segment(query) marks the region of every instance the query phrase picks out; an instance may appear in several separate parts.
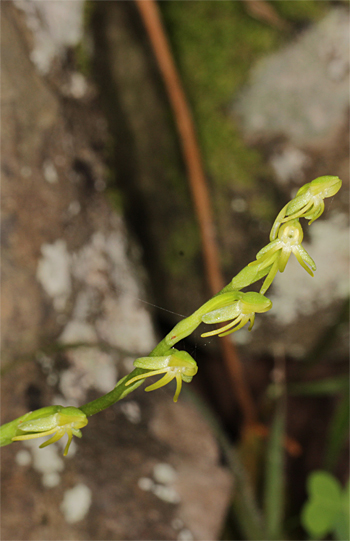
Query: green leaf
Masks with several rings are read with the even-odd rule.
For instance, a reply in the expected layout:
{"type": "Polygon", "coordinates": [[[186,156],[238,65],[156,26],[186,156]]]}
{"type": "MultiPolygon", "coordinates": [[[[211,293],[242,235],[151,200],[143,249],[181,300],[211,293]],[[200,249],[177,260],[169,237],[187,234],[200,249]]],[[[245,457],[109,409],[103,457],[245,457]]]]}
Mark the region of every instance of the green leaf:
{"type": "Polygon", "coordinates": [[[319,470],[311,473],[308,479],[307,484],[309,499],[304,506],[301,516],[302,525],[313,538],[321,539],[330,532],[339,529],[342,533],[345,528],[344,523],[344,494],[341,486],[338,480],[333,476],[327,472],[319,470]]]}
{"type": "Polygon", "coordinates": [[[350,483],[348,482],[346,487],[343,493],[342,502],[342,509],[336,520],[335,527],[335,535],[339,541],[344,541],[349,540],[350,534],[350,515],[349,511],[350,505],[350,483]]]}

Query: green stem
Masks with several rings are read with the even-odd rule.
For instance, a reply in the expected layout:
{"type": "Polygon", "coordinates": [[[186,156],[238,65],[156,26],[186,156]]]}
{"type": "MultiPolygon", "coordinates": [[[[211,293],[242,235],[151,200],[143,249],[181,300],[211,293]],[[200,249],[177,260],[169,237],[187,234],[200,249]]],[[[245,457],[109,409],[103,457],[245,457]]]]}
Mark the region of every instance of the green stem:
{"type": "Polygon", "coordinates": [[[126,397],[129,393],[133,391],[137,388],[142,384],[144,380],[140,380],[126,387],[126,383],[134,377],[144,373],[148,373],[148,370],[137,368],[135,368],[131,373],[121,379],[117,384],[113,390],[99,398],[92,401],[78,408],[89,417],[106,409],[114,404],[118,401],[126,397]]]}
{"type": "MultiPolygon", "coordinates": [[[[165,355],[178,342],[191,334],[199,326],[202,321],[202,316],[206,313],[219,307],[230,305],[237,297],[237,291],[227,291],[227,285],[224,293],[215,296],[205,303],[195,312],[190,316],[180,321],[172,330],[153,350],[149,355],[151,357],[165,355]]],[[[139,375],[148,373],[149,370],[139,368],[135,368],[132,372],[120,380],[113,390],[99,398],[80,407],[81,410],[89,417],[111,406],[137,388],[143,383],[143,379],[136,382],[130,385],[126,385],[129,380],[139,375]]]]}

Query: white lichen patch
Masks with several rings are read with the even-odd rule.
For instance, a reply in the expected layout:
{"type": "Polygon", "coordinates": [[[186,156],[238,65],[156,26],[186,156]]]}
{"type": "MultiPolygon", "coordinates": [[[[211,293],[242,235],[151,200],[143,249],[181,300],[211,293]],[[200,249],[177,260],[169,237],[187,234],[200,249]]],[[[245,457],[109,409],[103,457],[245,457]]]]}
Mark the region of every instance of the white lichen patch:
{"type": "Polygon", "coordinates": [[[67,249],[66,242],[62,238],[51,244],[43,244],[41,247],[42,256],[38,263],[36,276],[45,291],[51,297],[54,307],[58,312],[64,310],[67,301],[71,293],[72,288],[70,271],[71,259],[67,249]]]}
{"type": "MultiPolygon", "coordinates": [[[[153,327],[150,315],[139,299],[140,293],[139,281],[128,255],[128,243],[121,224],[119,220],[115,225],[119,230],[108,234],[95,231],[90,241],[78,251],[72,254],[66,266],[65,274],[70,271],[74,288],[78,289],[70,319],[66,324],[59,339],[65,345],[81,344],[81,347],[72,348],[67,351],[67,357],[72,366],[61,374],[59,386],[64,397],[74,406],[85,400],[86,392],[93,387],[103,393],[109,392],[115,385],[117,380],[116,360],[119,360],[119,353],[113,355],[100,351],[97,345],[102,340],[118,350],[129,351],[136,355],[148,353],[154,347],[155,339],[153,327]]],[[[130,421],[134,423],[140,422],[141,415],[137,404],[128,403],[123,411],[130,421]]],[[[39,277],[51,275],[48,264],[41,262],[39,277]]],[[[50,256],[51,266],[55,260],[51,245],[49,250],[45,245],[44,252],[50,256]]],[[[47,290],[57,295],[57,288],[44,280],[47,290]]],[[[61,251],[63,246],[59,244],[61,251]]]]}
{"type": "Polygon", "coordinates": [[[32,461],[32,457],[29,451],[22,449],[17,453],[15,458],[16,462],[19,466],[26,466],[30,465],[32,461]]]}
{"type": "Polygon", "coordinates": [[[166,463],[159,463],[154,466],[153,470],[153,474],[154,482],[150,490],[155,495],[160,499],[169,503],[176,504],[180,503],[181,499],[176,489],[172,486],[177,478],[177,472],[170,464],[166,463]]]}
{"type": "Polygon", "coordinates": [[[92,499],[92,493],[90,489],[84,483],[80,483],[76,485],[76,486],[69,490],[65,491],[63,500],[60,507],[65,519],[67,523],[72,524],[80,521],[84,519],[88,512],[91,505],[92,499]]]}
{"type": "Polygon", "coordinates": [[[76,99],[80,99],[84,97],[87,92],[88,88],[88,84],[86,79],[82,73],[75,72],[71,74],[69,82],[62,87],[62,91],[66,96],[70,96],[76,99]]]}
{"type": "Polygon", "coordinates": [[[145,477],[141,477],[138,481],[138,485],[141,490],[146,491],[151,491],[154,486],[154,483],[152,479],[145,477]]]}
{"type": "Polygon", "coordinates": [[[113,346],[128,351],[132,351],[138,355],[142,355],[152,350],[155,345],[155,339],[152,321],[149,313],[146,308],[140,305],[138,299],[127,293],[123,293],[118,297],[111,297],[105,298],[103,308],[103,315],[97,322],[97,330],[102,339],[106,341],[113,346]]]}
{"type": "Polygon", "coordinates": [[[62,372],[60,380],[60,389],[66,399],[72,403],[72,405],[76,405],[80,402],[85,400],[86,394],[89,389],[93,387],[102,393],[106,393],[113,389],[117,381],[117,370],[112,356],[102,351],[95,347],[81,347],[76,349],[72,349],[66,354],[72,365],[69,369],[62,372]]]}
{"type": "Polygon", "coordinates": [[[92,235],[91,241],[84,246],[77,252],[72,255],[72,273],[75,279],[76,279],[88,288],[92,288],[102,292],[107,292],[109,287],[108,282],[108,278],[110,270],[110,266],[107,259],[105,251],[105,237],[101,232],[97,232],[92,235]]]}
{"type": "Polygon", "coordinates": [[[276,174],[277,179],[279,180],[281,184],[286,184],[292,181],[304,181],[304,176],[303,169],[311,162],[310,158],[303,152],[299,149],[291,145],[286,145],[283,150],[272,155],[270,159],[271,164],[276,174]]]}
{"type": "Polygon", "coordinates": [[[160,499],[168,503],[175,504],[176,504],[180,503],[181,499],[178,493],[174,488],[170,486],[166,486],[158,484],[155,484],[151,490],[153,493],[155,495],[160,499]]]}
{"type": "Polygon", "coordinates": [[[76,344],[80,343],[87,344],[96,344],[97,340],[97,334],[94,328],[94,326],[86,322],[73,319],[68,322],[64,329],[59,338],[59,342],[63,344],[76,344]]]}
{"type": "Polygon", "coordinates": [[[164,463],[157,463],[153,469],[153,479],[147,477],[143,477],[138,480],[138,487],[142,490],[151,492],[160,499],[168,503],[175,504],[180,503],[181,499],[180,495],[172,485],[177,477],[177,472],[170,464],[164,463]]]}
{"type": "Polygon", "coordinates": [[[134,424],[137,424],[141,422],[141,410],[139,405],[136,401],[130,400],[129,401],[121,403],[120,408],[121,410],[129,421],[134,424]]]}
{"type": "Polygon", "coordinates": [[[30,57],[33,62],[41,73],[45,74],[49,71],[52,61],[57,57],[63,55],[67,47],[74,47],[81,41],[83,34],[83,8],[84,4],[83,0],[76,0],[72,2],[66,2],[59,0],[52,0],[47,2],[38,0],[15,0],[15,5],[25,13],[27,25],[33,33],[34,43],[34,47],[31,53],[30,57]]]}
{"type": "Polygon", "coordinates": [[[56,168],[54,164],[51,160],[46,160],[43,164],[43,171],[44,179],[50,184],[54,184],[58,182],[58,174],[56,168]]]}
{"type": "Polygon", "coordinates": [[[349,21],[346,9],[338,8],[331,10],[324,19],[309,28],[295,41],[280,51],[263,58],[252,70],[250,84],[243,91],[235,107],[236,112],[241,116],[245,131],[248,136],[284,134],[294,145],[309,144],[316,140],[325,138],[338,126],[343,123],[349,104],[348,76],[349,70],[349,21]]]}
{"type": "Polygon", "coordinates": [[[105,249],[112,264],[111,273],[114,286],[118,292],[128,293],[134,297],[138,297],[140,294],[140,288],[136,278],[135,272],[127,255],[128,247],[125,232],[120,230],[112,232],[105,240],[105,249]]]}
{"type": "Polygon", "coordinates": [[[59,485],[61,480],[61,476],[56,472],[52,472],[50,473],[44,474],[43,477],[42,481],[44,486],[48,488],[53,488],[59,485]]]}
{"type": "Polygon", "coordinates": [[[61,478],[59,474],[64,470],[64,462],[61,456],[61,452],[57,444],[53,444],[41,449],[39,447],[43,442],[47,441],[48,437],[43,437],[23,442],[26,447],[30,449],[32,456],[32,464],[34,469],[42,475],[42,484],[49,488],[56,486],[60,483],[61,478]]]}
{"type": "Polygon", "coordinates": [[[177,538],[178,541],[193,541],[194,539],[194,537],[192,533],[189,529],[185,528],[181,530],[178,535],[177,538]]]}
{"type": "Polygon", "coordinates": [[[153,471],[153,476],[156,482],[166,485],[172,484],[176,480],[177,476],[177,472],[170,464],[166,463],[159,463],[154,466],[153,471]]]}
{"type": "Polygon", "coordinates": [[[292,256],[283,274],[278,274],[273,284],[270,297],[273,303],[273,309],[266,316],[275,318],[279,324],[287,325],[297,318],[299,314],[311,314],[315,311],[325,307],[338,299],[346,299],[349,294],[349,232],[346,215],[339,214],[328,220],[320,220],[312,224],[309,231],[311,240],[310,244],[304,243],[305,248],[315,261],[317,267],[314,278],[307,275],[292,256]]]}
{"type": "Polygon", "coordinates": [[[95,319],[95,327],[100,338],[115,347],[141,354],[149,351],[154,347],[155,339],[151,316],[140,300],[142,294],[136,274],[127,254],[128,248],[126,237],[122,230],[105,235],[101,232],[96,232],[92,237],[90,242],[72,256],[72,271],[74,278],[85,286],[85,299],[79,296],[75,309],[75,319],[83,320],[88,315],[89,307],[93,302],[91,290],[102,296],[101,305],[101,315],[95,319]],[[90,291],[90,300],[86,296],[86,290],[90,291]]]}

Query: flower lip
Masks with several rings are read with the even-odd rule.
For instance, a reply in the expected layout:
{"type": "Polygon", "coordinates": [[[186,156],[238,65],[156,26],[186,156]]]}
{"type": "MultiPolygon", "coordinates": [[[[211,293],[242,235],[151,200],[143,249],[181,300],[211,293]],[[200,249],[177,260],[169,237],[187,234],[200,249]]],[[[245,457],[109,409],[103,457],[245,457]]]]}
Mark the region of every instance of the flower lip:
{"type": "Polygon", "coordinates": [[[284,243],[289,246],[299,244],[303,241],[303,231],[299,221],[296,219],[282,224],[278,232],[278,238],[284,243]]]}

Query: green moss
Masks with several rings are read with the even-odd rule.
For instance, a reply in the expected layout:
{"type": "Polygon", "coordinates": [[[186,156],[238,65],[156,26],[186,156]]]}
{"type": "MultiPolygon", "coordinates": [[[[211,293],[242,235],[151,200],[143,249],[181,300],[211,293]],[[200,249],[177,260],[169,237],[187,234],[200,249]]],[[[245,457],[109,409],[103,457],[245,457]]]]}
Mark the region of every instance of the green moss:
{"type": "Polygon", "coordinates": [[[280,15],[291,22],[310,22],[318,19],[324,16],[329,7],[332,2],[316,0],[300,0],[296,1],[274,0],[274,6],[280,15]]]}
{"type": "Polygon", "coordinates": [[[186,277],[190,274],[193,274],[193,262],[201,251],[201,243],[199,233],[197,226],[192,223],[186,222],[174,229],[169,237],[167,245],[168,247],[163,257],[165,268],[174,277],[186,277]]]}
{"type": "MultiPolygon", "coordinates": [[[[213,185],[213,195],[216,199],[216,192],[224,190],[244,192],[249,195],[255,191],[261,178],[271,178],[271,173],[260,151],[248,147],[242,138],[239,125],[232,113],[233,101],[247,81],[251,67],[262,57],[276,50],[294,36],[292,31],[288,34],[253,18],[246,11],[244,2],[236,1],[197,1],[169,0],[159,4],[183,84],[192,109],[207,174],[213,185]]],[[[290,23],[310,21],[321,17],[329,7],[329,1],[307,0],[290,1],[278,0],[272,3],[277,12],[290,23]]],[[[265,212],[258,204],[252,205],[258,214],[256,218],[269,216],[275,212],[269,207],[265,212]]]]}
{"type": "Polygon", "coordinates": [[[113,209],[119,213],[119,214],[123,214],[124,212],[125,203],[123,193],[118,189],[114,187],[108,187],[105,193],[107,198],[109,201],[113,209]]]}
{"type": "Polygon", "coordinates": [[[96,8],[94,1],[84,2],[83,21],[83,38],[78,44],[75,48],[75,58],[77,65],[78,70],[84,75],[88,78],[92,73],[92,56],[89,44],[89,34],[91,26],[91,22],[96,8]]]}
{"type": "Polygon", "coordinates": [[[247,15],[241,2],[185,1],[167,1],[160,4],[184,86],[192,108],[208,175],[219,185],[252,186],[262,166],[262,160],[260,153],[245,146],[232,117],[231,106],[234,95],[241,87],[246,80],[251,65],[261,56],[275,49],[282,39],[278,31],[253,19],[247,15]]]}

